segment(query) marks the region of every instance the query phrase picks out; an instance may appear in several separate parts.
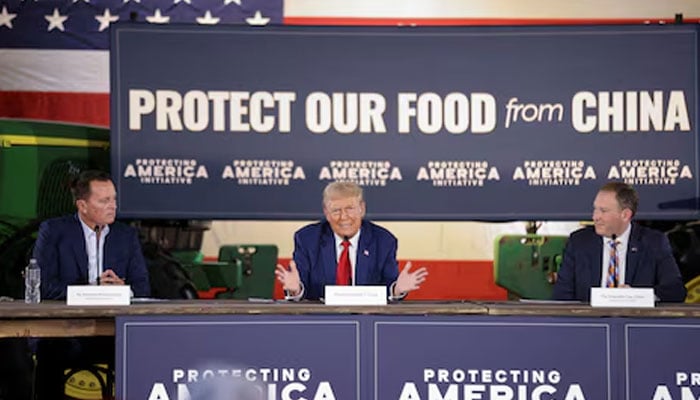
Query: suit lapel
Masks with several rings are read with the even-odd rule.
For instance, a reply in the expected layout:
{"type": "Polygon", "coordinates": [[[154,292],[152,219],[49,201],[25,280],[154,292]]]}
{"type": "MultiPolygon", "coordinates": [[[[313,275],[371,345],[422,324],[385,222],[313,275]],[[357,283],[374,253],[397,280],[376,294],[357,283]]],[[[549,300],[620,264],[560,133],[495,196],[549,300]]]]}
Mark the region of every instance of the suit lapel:
{"type": "Polygon", "coordinates": [[[599,287],[602,282],[602,273],[603,255],[602,251],[604,238],[594,233],[592,233],[596,236],[595,245],[594,251],[590,252],[592,259],[590,263],[592,267],[591,276],[592,278],[591,287],[599,287]]]}
{"type": "Polygon", "coordinates": [[[79,275],[87,284],[88,278],[88,261],[85,238],[82,226],[76,213],[74,227],[71,231],[73,246],[73,251],[76,263],[78,267],[79,275]]]}
{"type": "Polygon", "coordinates": [[[320,246],[321,260],[321,265],[324,269],[325,281],[328,284],[334,285],[336,281],[336,273],[337,265],[335,243],[334,235],[328,224],[326,223],[323,229],[322,233],[320,246]]]}
{"type": "Polygon", "coordinates": [[[110,236],[113,236],[113,228],[111,227],[107,235],[103,234],[101,238],[104,242],[103,249],[103,271],[109,269],[114,269],[117,267],[113,261],[114,256],[114,252],[111,245],[113,243],[119,243],[116,241],[114,242],[110,241],[110,236]]]}
{"type": "Polygon", "coordinates": [[[355,285],[363,285],[368,283],[369,279],[369,271],[371,256],[374,252],[373,246],[374,242],[372,238],[372,231],[369,225],[363,221],[358,242],[358,247],[356,253],[355,278],[355,285]]]}
{"type": "Polygon", "coordinates": [[[634,278],[636,273],[640,258],[641,244],[641,236],[639,227],[632,223],[629,241],[626,252],[625,277],[625,283],[628,284],[634,282],[634,278]]]}

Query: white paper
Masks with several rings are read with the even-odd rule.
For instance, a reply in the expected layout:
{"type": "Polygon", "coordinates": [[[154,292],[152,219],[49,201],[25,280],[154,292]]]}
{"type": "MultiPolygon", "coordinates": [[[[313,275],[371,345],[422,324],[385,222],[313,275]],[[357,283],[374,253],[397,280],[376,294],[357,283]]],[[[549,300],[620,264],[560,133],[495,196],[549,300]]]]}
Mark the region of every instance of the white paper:
{"type": "Polygon", "coordinates": [[[66,302],[68,306],[103,305],[130,305],[131,299],[131,289],[129,285],[71,285],[67,287],[67,297],[66,302]]]}
{"type": "Polygon", "coordinates": [[[363,305],[387,305],[387,290],[386,286],[345,286],[327,285],[325,288],[325,296],[324,300],[326,305],[344,306],[363,305]]]}
{"type": "Polygon", "coordinates": [[[655,299],[653,289],[651,288],[591,288],[591,306],[596,307],[626,307],[653,308],[655,299]]]}

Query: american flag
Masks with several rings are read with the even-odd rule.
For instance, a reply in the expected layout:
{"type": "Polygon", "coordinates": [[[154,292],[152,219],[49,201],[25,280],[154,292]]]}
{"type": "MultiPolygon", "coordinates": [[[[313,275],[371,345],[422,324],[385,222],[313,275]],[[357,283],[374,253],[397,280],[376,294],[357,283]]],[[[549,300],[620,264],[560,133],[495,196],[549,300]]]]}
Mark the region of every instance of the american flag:
{"type": "Polygon", "coordinates": [[[0,117],[8,117],[58,121],[103,126],[109,126],[109,27],[120,21],[133,21],[154,24],[244,24],[255,25],[278,24],[282,23],[282,0],[18,0],[0,2],[0,117]]]}
{"type": "Polygon", "coordinates": [[[683,14],[685,22],[700,23],[700,1],[674,0],[592,0],[585,2],[570,2],[557,0],[396,0],[0,0],[0,117],[24,118],[109,126],[109,28],[114,22],[131,20],[154,24],[220,24],[365,25],[480,25],[654,23],[673,23],[677,14],[683,14]]]}

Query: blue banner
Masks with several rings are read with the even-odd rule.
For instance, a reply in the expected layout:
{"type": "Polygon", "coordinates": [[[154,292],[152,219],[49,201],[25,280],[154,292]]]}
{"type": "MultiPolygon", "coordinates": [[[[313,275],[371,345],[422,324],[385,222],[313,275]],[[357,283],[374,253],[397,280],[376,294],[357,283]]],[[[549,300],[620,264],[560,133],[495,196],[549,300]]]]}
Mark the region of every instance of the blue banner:
{"type": "Polygon", "coordinates": [[[314,398],[361,400],[359,368],[360,356],[359,322],[347,319],[303,317],[299,318],[221,316],[217,317],[135,318],[118,318],[117,325],[117,399],[165,400],[170,399],[208,400],[228,398],[245,400],[314,398]]]}
{"type": "Polygon", "coordinates": [[[637,187],[641,200],[638,218],[678,219],[698,217],[698,26],[636,26],[477,28],[238,27],[152,26],[117,24],[111,32],[112,162],[121,216],[223,219],[314,219],[320,215],[321,188],[333,180],[352,180],[365,187],[369,218],[386,220],[537,219],[588,219],[596,189],[608,180],[622,180],[637,187]]]}
{"type": "Polygon", "coordinates": [[[611,346],[610,328],[608,324],[596,322],[575,322],[558,319],[543,320],[503,319],[442,320],[416,318],[412,320],[377,322],[376,327],[376,343],[377,353],[375,369],[377,390],[374,400],[393,399],[589,399],[611,400],[616,398],[612,393],[612,368],[609,350],[611,346]],[[418,351],[409,351],[412,343],[418,351]]]}
{"type": "Polygon", "coordinates": [[[419,316],[376,315],[223,315],[201,316],[138,316],[118,317],[116,322],[116,399],[171,400],[230,398],[250,400],[335,399],[370,400],[500,399],[624,400],[657,400],[696,399],[700,394],[697,341],[700,326],[692,319],[546,317],[433,315],[419,316]]]}
{"type": "Polygon", "coordinates": [[[626,357],[625,361],[626,381],[626,400],[656,400],[695,399],[700,398],[700,368],[697,363],[700,358],[700,349],[697,344],[700,337],[700,325],[693,321],[669,321],[657,320],[652,323],[645,321],[637,321],[625,325],[626,357]]]}

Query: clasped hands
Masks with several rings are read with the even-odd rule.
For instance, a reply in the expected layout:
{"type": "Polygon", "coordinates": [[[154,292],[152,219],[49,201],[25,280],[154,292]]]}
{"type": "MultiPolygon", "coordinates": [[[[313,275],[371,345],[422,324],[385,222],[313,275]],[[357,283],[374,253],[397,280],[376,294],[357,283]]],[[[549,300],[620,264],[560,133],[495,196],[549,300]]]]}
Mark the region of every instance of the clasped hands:
{"type": "Polygon", "coordinates": [[[100,275],[99,280],[99,285],[124,285],[125,281],[122,279],[115,273],[111,269],[107,269],[100,275]]]}

